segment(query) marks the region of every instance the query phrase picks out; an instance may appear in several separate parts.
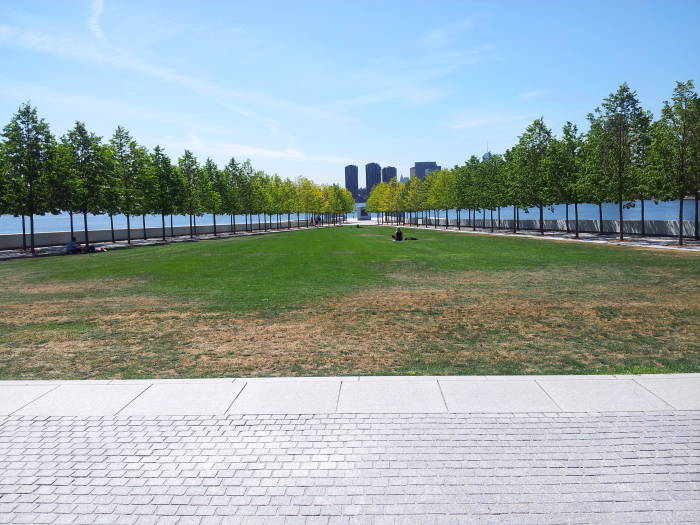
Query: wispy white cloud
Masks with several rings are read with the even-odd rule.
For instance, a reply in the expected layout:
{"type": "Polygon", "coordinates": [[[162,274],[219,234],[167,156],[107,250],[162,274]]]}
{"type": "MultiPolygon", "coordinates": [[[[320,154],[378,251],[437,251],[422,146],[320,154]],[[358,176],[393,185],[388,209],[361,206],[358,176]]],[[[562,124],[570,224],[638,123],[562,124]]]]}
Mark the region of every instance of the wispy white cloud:
{"type": "MultiPolygon", "coordinates": [[[[0,45],[12,46],[73,60],[92,63],[107,67],[117,68],[143,74],[164,82],[179,86],[194,93],[216,100],[224,107],[246,118],[258,121],[272,132],[280,132],[281,126],[278,120],[266,116],[252,109],[251,106],[261,106],[301,117],[318,120],[344,120],[343,116],[327,109],[313,107],[255,93],[237,91],[200,78],[192,77],[162,66],[143,60],[127,51],[106,45],[102,38],[99,42],[90,42],[71,37],[59,36],[43,32],[23,29],[8,25],[0,24],[0,45]]],[[[96,2],[97,8],[93,9],[93,15],[90,19],[89,26],[94,36],[103,35],[99,21],[102,2],[96,2]]]]}
{"type": "Polygon", "coordinates": [[[353,75],[353,82],[358,85],[374,85],[378,79],[384,79],[387,84],[383,87],[336,101],[332,107],[341,112],[374,104],[396,101],[418,106],[428,104],[443,98],[448,91],[444,83],[431,84],[432,82],[442,78],[464,67],[481,63],[490,57],[492,46],[484,45],[464,50],[435,52],[407,61],[398,60],[394,57],[382,57],[353,75]]]}
{"type": "Polygon", "coordinates": [[[532,91],[527,91],[519,94],[519,97],[524,100],[528,100],[538,98],[545,96],[549,94],[549,90],[530,90],[532,91]]]}
{"type": "Polygon", "coordinates": [[[497,123],[500,122],[496,119],[471,119],[464,121],[458,122],[451,125],[450,124],[450,128],[455,130],[469,128],[480,127],[486,125],[497,123]]]}
{"type": "Polygon", "coordinates": [[[88,20],[88,26],[92,34],[99,40],[103,42],[107,40],[105,37],[100,24],[100,18],[104,5],[104,0],[93,0],[91,4],[91,12],[90,16],[88,20]]]}
{"type": "Polygon", "coordinates": [[[516,114],[492,113],[486,114],[482,111],[480,112],[463,112],[454,117],[448,127],[453,130],[463,130],[479,128],[501,128],[520,127],[535,117],[530,114],[516,114]],[[473,113],[468,116],[467,113],[473,113]]]}
{"type": "Polygon", "coordinates": [[[460,35],[467,30],[472,28],[476,25],[472,19],[464,19],[464,20],[444,25],[433,29],[421,36],[418,43],[432,47],[441,47],[449,44],[460,35]]]}
{"type": "Polygon", "coordinates": [[[350,158],[328,155],[309,154],[301,150],[292,148],[272,149],[251,145],[227,142],[205,141],[195,134],[188,134],[185,140],[165,140],[162,145],[170,149],[180,151],[188,149],[203,156],[207,156],[224,160],[231,157],[242,158],[249,158],[253,161],[257,160],[278,159],[291,161],[335,164],[351,162],[350,158]]]}

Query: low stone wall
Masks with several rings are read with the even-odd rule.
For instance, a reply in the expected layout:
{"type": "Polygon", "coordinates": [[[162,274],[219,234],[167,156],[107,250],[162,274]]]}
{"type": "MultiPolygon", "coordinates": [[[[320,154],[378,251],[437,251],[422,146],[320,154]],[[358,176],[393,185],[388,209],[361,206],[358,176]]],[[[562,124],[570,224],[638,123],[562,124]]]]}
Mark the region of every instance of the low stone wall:
{"type": "MultiPolygon", "coordinates": [[[[62,231],[58,232],[47,232],[35,233],[35,246],[58,246],[67,244],[71,238],[71,231],[62,231]]],[[[143,228],[131,228],[131,240],[156,239],[162,239],[162,227],[147,227],[145,237],[143,228]]],[[[0,250],[22,249],[22,234],[0,234],[0,250]]],[[[91,243],[112,242],[112,231],[107,229],[89,230],[89,239],[91,243]]],[[[173,236],[190,236],[190,226],[173,226],[172,231],[173,236]]],[[[197,225],[196,235],[213,234],[214,228],[212,224],[197,225]]],[[[114,229],[114,237],[115,241],[127,241],[127,229],[114,229]]],[[[229,222],[224,224],[217,224],[217,233],[230,233],[234,230],[229,222]]],[[[74,235],[79,243],[85,243],[84,231],[75,229],[74,235]]],[[[248,224],[248,230],[259,231],[265,228],[263,223],[248,224]]],[[[243,232],[246,228],[245,223],[236,223],[235,228],[236,232],[243,232]]],[[[290,226],[295,227],[300,225],[305,226],[307,222],[292,220],[290,226]]],[[[280,229],[286,229],[289,223],[282,220],[279,224],[280,229]]],[[[166,224],[166,239],[171,237],[171,228],[166,224]]],[[[267,225],[267,229],[277,229],[277,222],[267,225]]],[[[27,247],[31,241],[27,232],[27,247]]]]}
{"type": "MultiPolygon", "coordinates": [[[[679,235],[679,222],[664,220],[645,220],[644,225],[644,235],[673,237],[679,235]]],[[[600,220],[579,220],[579,231],[583,233],[601,233],[600,220]]],[[[566,232],[566,219],[544,220],[544,229],[548,231],[557,231],[566,232]]],[[[642,220],[625,220],[624,225],[624,234],[642,234],[642,220]]],[[[602,233],[609,234],[620,233],[620,220],[602,220],[602,233]]],[[[518,230],[529,231],[538,231],[540,227],[538,220],[527,219],[518,221],[518,230]]],[[[683,221],[684,235],[689,236],[695,236],[694,221],[683,221]]],[[[485,221],[476,219],[476,227],[480,229],[491,229],[491,221],[488,217],[485,221]]],[[[500,230],[513,230],[513,219],[500,220],[500,230]]],[[[472,223],[462,218],[460,222],[463,229],[472,228],[472,223]]],[[[419,224],[435,225],[435,219],[418,220],[419,224]]],[[[458,227],[457,219],[449,219],[449,227],[458,227]]],[[[575,221],[569,219],[569,231],[573,232],[575,228],[575,221]]],[[[438,221],[438,225],[445,227],[445,221],[443,217],[438,221]]],[[[499,223],[494,217],[493,224],[494,229],[499,228],[499,223]]]]}

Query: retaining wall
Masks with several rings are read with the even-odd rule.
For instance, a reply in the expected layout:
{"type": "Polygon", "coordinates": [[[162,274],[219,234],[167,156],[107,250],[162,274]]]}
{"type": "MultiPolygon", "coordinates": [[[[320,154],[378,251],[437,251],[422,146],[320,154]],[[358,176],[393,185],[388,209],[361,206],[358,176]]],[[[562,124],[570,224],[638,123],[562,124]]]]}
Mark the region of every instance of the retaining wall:
{"type": "MultiPolygon", "coordinates": [[[[35,233],[35,246],[57,246],[67,244],[71,238],[71,231],[62,231],[58,232],[47,232],[35,233]]],[[[22,233],[18,234],[0,234],[0,250],[6,250],[22,248],[22,233]]],[[[91,243],[112,242],[112,231],[107,229],[89,230],[89,239],[91,243]]],[[[162,239],[162,227],[146,227],[146,235],[147,239],[162,239]]],[[[173,236],[188,236],[191,229],[187,226],[173,226],[172,231],[173,236]]],[[[214,228],[212,224],[197,225],[196,231],[197,235],[214,233],[214,228]]],[[[131,227],[131,240],[144,240],[144,229],[131,227]]],[[[127,229],[114,229],[114,238],[117,242],[127,240],[127,229]]],[[[229,233],[233,231],[230,223],[217,224],[217,233],[229,233]]],[[[85,243],[84,231],[76,229],[73,234],[79,243],[85,243]]],[[[249,223],[248,230],[259,231],[265,228],[264,223],[249,223]]],[[[235,227],[236,232],[243,232],[246,228],[245,223],[237,223],[235,227]]],[[[306,225],[305,221],[290,220],[291,226],[306,225]]],[[[267,223],[267,229],[277,229],[277,222],[267,223]]],[[[282,220],[279,224],[280,229],[286,229],[289,223],[282,220]]],[[[166,239],[172,236],[170,227],[166,224],[166,239]]],[[[28,248],[30,241],[28,232],[26,238],[28,248]]]]}
{"type": "MultiPolygon", "coordinates": [[[[645,220],[644,225],[644,235],[674,237],[679,235],[679,222],[667,220],[645,220]]],[[[579,232],[584,233],[601,233],[600,220],[579,220],[579,232]]],[[[624,220],[624,234],[642,234],[642,220],[624,220]]],[[[566,231],[566,219],[544,220],[544,230],[549,231],[566,231]]],[[[602,233],[610,234],[619,233],[620,229],[620,220],[602,220],[602,233]]],[[[518,230],[527,230],[538,231],[540,226],[538,220],[532,219],[518,220],[518,230]]],[[[695,235],[694,221],[683,221],[684,235],[689,237],[695,235]]],[[[500,220],[500,230],[513,230],[513,219],[500,220]]],[[[476,225],[477,229],[491,228],[491,221],[488,217],[485,221],[477,218],[476,225]]],[[[460,222],[463,229],[472,228],[472,223],[462,218],[460,222]]],[[[436,225],[433,218],[424,220],[418,219],[419,224],[436,225]]],[[[457,219],[449,219],[449,227],[457,227],[458,223],[457,219]]],[[[575,221],[569,219],[569,231],[573,232],[575,228],[575,221]]],[[[438,221],[438,225],[445,227],[445,221],[443,217],[438,221]]],[[[499,228],[499,223],[494,217],[493,224],[494,229],[499,228]]],[[[410,219],[406,218],[407,224],[410,219]]]]}

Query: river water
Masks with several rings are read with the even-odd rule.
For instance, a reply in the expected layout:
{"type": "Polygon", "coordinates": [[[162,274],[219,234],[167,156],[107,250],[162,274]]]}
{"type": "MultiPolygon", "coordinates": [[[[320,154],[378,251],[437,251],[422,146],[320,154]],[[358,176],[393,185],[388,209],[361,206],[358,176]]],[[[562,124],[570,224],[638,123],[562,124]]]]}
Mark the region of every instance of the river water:
{"type": "MultiPolygon", "coordinates": [[[[667,201],[661,202],[645,201],[645,220],[678,220],[678,201],[667,201]]],[[[56,215],[35,216],[35,232],[70,231],[69,214],[63,213],[56,215]]],[[[4,215],[0,217],[0,234],[22,233],[21,218],[4,215]]],[[[93,230],[110,229],[110,221],[107,215],[94,216],[88,213],[88,229],[93,230]]],[[[598,206],[591,204],[579,204],[579,220],[597,220],[599,216],[598,206]]],[[[557,205],[550,208],[545,208],[544,219],[565,219],[565,205],[557,205]]],[[[606,202],[603,206],[603,220],[618,219],[618,204],[606,202]]],[[[639,220],[641,216],[641,207],[638,200],[633,206],[624,210],[624,220],[639,220]]],[[[686,200],[684,204],[684,219],[690,221],[695,221],[695,205],[693,200],[686,200]]],[[[161,227],[161,215],[146,215],[146,227],[161,227]]],[[[520,219],[539,218],[539,211],[534,208],[527,211],[520,211],[520,219]]],[[[116,215],[113,217],[115,229],[126,228],[126,216],[116,215]]],[[[185,226],[189,224],[188,216],[175,215],[173,219],[173,226],[185,226]]],[[[228,215],[218,215],[217,222],[224,230],[231,223],[228,215]]],[[[501,208],[501,219],[513,219],[513,207],[501,208]]],[[[212,215],[197,216],[197,225],[212,224],[212,215]]],[[[74,229],[83,230],[83,217],[79,214],[74,214],[74,229]]],[[[131,227],[140,229],[142,225],[141,216],[131,218],[131,227]]],[[[236,218],[237,225],[245,222],[245,217],[239,214],[236,218]]],[[[569,206],[570,220],[574,219],[574,206],[569,206]]],[[[449,217],[457,219],[456,210],[450,210],[449,217]]],[[[483,218],[481,210],[476,213],[476,219],[483,218]]],[[[468,217],[464,210],[461,215],[463,220],[468,217]]],[[[166,219],[166,226],[170,225],[169,215],[166,219]]],[[[486,210],[486,218],[490,218],[490,212],[486,210]]],[[[253,216],[253,221],[257,222],[257,216],[253,216]]],[[[352,213],[348,216],[352,218],[356,215],[352,213]]],[[[445,211],[440,211],[442,218],[445,211]]],[[[297,217],[292,213],[292,219],[297,217]]],[[[286,220],[286,214],[281,220],[286,220]]],[[[27,232],[29,227],[27,222],[27,232]]]]}

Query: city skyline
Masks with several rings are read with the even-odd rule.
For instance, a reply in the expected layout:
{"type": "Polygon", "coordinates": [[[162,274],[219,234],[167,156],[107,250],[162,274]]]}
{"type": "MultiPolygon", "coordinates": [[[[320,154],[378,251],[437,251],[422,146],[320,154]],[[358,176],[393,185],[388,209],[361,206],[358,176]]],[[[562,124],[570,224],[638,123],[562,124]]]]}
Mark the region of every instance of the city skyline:
{"type": "Polygon", "coordinates": [[[375,162],[370,162],[365,165],[365,187],[359,186],[359,167],[353,164],[344,166],[344,186],[353,196],[357,201],[364,200],[375,185],[381,182],[388,183],[394,178],[401,182],[406,182],[412,177],[424,178],[428,174],[433,171],[437,171],[443,168],[433,161],[417,161],[409,170],[410,176],[406,177],[393,166],[382,166],[375,162]]]}
{"type": "Polygon", "coordinates": [[[208,155],[222,167],[233,155],[239,162],[249,158],[256,168],[291,178],[302,175],[320,183],[343,183],[342,167],[368,159],[396,167],[400,177],[416,158],[437,158],[447,168],[489,149],[499,153],[512,146],[528,124],[540,116],[557,135],[567,119],[586,130],[586,116],[624,81],[637,91],[642,105],[658,116],[663,100],[668,99],[676,80],[698,79],[700,38],[700,3],[693,1],[651,2],[489,2],[431,3],[416,2],[299,4],[275,3],[272,10],[253,5],[217,3],[203,4],[152,2],[142,5],[106,0],[63,2],[29,1],[0,3],[0,40],[4,61],[0,85],[0,115],[4,126],[22,103],[29,100],[59,136],[81,119],[90,131],[108,139],[120,123],[145,147],[161,145],[172,158],[180,157],[187,147],[203,161],[208,155]],[[370,42],[361,38],[368,10],[385,30],[370,42]]]}

